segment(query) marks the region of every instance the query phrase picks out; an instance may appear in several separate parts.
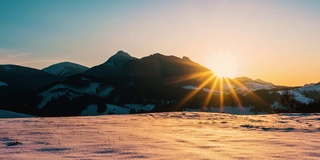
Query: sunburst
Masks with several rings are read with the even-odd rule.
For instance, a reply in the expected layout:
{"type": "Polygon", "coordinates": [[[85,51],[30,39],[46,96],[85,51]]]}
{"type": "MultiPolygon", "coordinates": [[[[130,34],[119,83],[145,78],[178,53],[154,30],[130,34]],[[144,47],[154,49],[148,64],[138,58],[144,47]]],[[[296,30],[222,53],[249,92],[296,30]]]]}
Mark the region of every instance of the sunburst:
{"type": "MultiPolygon", "coordinates": [[[[202,92],[204,88],[208,89],[209,91],[206,96],[203,100],[203,104],[199,107],[203,111],[205,111],[207,107],[208,108],[215,107],[209,105],[215,103],[211,103],[214,99],[213,100],[214,93],[219,93],[219,101],[218,103],[220,108],[220,112],[224,112],[225,98],[225,94],[230,94],[232,99],[236,102],[237,106],[242,108],[243,104],[240,99],[239,96],[234,88],[235,86],[239,86],[245,88],[249,90],[247,87],[240,82],[235,79],[230,79],[222,76],[218,76],[218,75],[208,71],[203,71],[205,72],[201,72],[188,75],[181,76],[170,80],[167,84],[177,83],[194,79],[205,78],[196,89],[193,90],[184,96],[178,103],[175,107],[174,110],[184,108],[185,104],[187,104],[194,96],[200,92],[202,92]],[[205,88],[208,87],[209,85],[209,88],[205,88]]],[[[265,101],[258,96],[253,93],[254,92],[248,92],[250,96],[263,104],[266,103],[265,101]]]]}

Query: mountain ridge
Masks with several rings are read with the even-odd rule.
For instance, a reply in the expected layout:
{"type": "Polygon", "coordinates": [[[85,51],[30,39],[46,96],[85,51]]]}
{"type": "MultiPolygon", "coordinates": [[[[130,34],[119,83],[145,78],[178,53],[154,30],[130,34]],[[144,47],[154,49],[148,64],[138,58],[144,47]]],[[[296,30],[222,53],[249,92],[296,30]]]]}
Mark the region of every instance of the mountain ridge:
{"type": "MultiPolygon", "coordinates": [[[[200,109],[221,107],[221,105],[232,108],[237,106],[250,107],[248,110],[255,112],[262,112],[273,113],[273,106],[276,106],[278,110],[281,110],[279,98],[284,89],[289,90],[296,95],[295,99],[303,106],[312,107],[308,110],[314,110],[311,105],[317,105],[318,92],[320,91],[318,84],[312,84],[299,88],[281,88],[269,82],[258,79],[254,80],[247,77],[238,77],[234,79],[217,77],[212,71],[186,57],[179,57],[157,53],[137,59],[124,51],[120,51],[101,64],[93,67],[83,72],[67,75],[63,79],[61,76],[65,68],[51,69],[60,74],[53,75],[41,70],[34,69],[21,66],[7,65],[0,65],[0,108],[40,116],[61,116],[80,115],[92,113],[99,114],[139,113],[150,112],[177,111],[191,109],[200,109]]],[[[56,65],[63,66],[70,63],[63,62],[56,65]]]]}

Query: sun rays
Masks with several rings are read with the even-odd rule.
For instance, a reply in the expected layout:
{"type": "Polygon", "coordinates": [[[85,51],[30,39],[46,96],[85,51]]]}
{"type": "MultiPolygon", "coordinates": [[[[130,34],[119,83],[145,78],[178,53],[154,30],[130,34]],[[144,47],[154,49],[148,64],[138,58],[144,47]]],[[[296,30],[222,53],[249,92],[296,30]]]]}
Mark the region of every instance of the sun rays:
{"type": "Polygon", "coordinates": [[[205,92],[207,93],[205,98],[201,99],[203,105],[199,106],[192,106],[195,107],[199,107],[203,111],[207,111],[211,108],[218,107],[213,104],[218,104],[219,109],[220,107],[220,112],[223,112],[227,101],[231,99],[236,107],[240,107],[243,108],[244,106],[243,102],[241,102],[241,96],[252,96],[252,98],[264,104],[267,103],[263,99],[258,96],[243,84],[235,79],[231,79],[224,77],[219,77],[211,72],[211,76],[209,72],[205,72],[201,73],[198,73],[181,77],[174,80],[169,83],[176,83],[190,80],[195,79],[201,79],[205,76],[206,78],[202,81],[192,90],[183,97],[174,108],[175,110],[184,109],[187,103],[198,94],[205,92]],[[236,86],[245,88],[247,92],[243,95],[239,95],[235,89],[236,86]],[[214,98],[214,96],[218,96],[218,99],[214,98]],[[226,96],[230,99],[226,99],[225,95],[226,96]]]}

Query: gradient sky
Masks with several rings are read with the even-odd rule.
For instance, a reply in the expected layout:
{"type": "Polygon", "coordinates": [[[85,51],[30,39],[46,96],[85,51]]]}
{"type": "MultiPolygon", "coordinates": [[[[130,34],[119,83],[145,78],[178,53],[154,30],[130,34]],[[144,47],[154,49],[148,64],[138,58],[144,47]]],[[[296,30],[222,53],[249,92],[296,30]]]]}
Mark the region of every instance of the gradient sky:
{"type": "Polygon", "coordinates": [[[163,0],[13,0],[0,0],[0,64],[15,64],[33,67],[40,69],[54,63],[65,61],[75,62],[90,67],[102,63],[119,50],[123,50],[136,57],[140,58],[155,53],[161,53],[167,55],[174,55],[179,57],[186,56],[218,73],[225,71],[230,77],[246,76],[254,79],[258,78],[281,85],[300,85],[320,81],[320,0],[314,0],[163,0]]]}

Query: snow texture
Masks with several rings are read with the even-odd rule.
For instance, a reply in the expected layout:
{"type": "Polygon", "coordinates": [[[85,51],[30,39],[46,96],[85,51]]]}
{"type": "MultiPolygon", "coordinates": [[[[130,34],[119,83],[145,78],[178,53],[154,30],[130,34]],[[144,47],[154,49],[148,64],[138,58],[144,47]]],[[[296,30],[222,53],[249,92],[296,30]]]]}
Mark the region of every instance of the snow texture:
{"type": "Polygon", "coordinates": [[[306,159],[315,160],[320,158],[320,114],[281,114],[246,116],[216,113],[181,112],[173,112],[169,113],[157,113],[126,115],[93,116],[77,117],[37,118],[0,119],[0,159],[18,160],[23,159],[29,160],[46,159],[149,159],[249,159],[306,159]]]}

